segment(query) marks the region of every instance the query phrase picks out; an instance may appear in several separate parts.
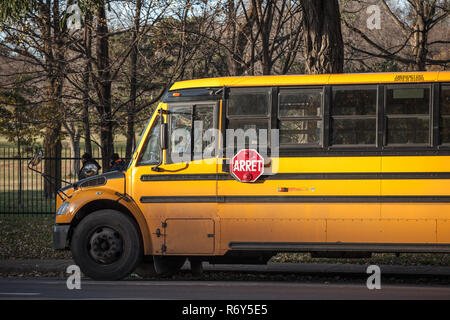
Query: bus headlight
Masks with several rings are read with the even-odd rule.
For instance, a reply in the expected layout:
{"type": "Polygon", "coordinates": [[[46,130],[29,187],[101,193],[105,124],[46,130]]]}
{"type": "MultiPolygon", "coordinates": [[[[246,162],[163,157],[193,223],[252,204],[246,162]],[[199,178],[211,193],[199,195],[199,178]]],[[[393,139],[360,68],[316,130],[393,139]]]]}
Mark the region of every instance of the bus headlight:
{"type": "Polygon", "coordinates": [[[67,211],[69,207],[69,203],[66,202],[64,203],[60,206],[56,212],[56,216],[65,214],[67,211]]]}

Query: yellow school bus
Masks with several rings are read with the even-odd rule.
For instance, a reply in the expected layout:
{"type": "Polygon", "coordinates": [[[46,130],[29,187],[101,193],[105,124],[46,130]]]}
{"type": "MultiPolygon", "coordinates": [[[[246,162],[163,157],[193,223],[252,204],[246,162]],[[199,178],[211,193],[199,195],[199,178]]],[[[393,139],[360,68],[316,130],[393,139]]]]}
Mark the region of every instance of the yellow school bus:
{"type": "Polygon", "coordinates": [[[265,263],[278,252],[307,252],[319,257],[361,257],[379,252],[402,253],[450,253],[450,72],[417,72],[412,73],[392,73],[226,77],[175,82],[168,89],[148,123],[126,171],[108,173],[87,178],[61,189],[57,204],[54,249],[71,249],[75,261],[86,275],[95,279],[120,279],[131,273],[142,260],[152,261],[158,273],[176,272],[188,258],[193,267],[203,261],[214,263],[265,263]],[[230,162],[241,149],[233,145],[244,132],[242,149],[257,151],[264,160],[264,172],[253,182],[237,179],[230,162]],[[255,130],[257,135],[245,135],[249,129],[255,130]]]}

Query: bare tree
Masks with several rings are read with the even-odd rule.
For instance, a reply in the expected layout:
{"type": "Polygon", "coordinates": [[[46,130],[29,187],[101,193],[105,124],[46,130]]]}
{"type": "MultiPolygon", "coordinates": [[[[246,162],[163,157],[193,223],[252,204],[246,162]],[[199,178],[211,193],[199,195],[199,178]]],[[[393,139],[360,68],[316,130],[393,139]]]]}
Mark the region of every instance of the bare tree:
{"type": "Polygon", "coordinates": [[[312,74],[329,73],[343,73],[344,52],[344,48],[341,30],[341,21],[338,0],[301,0],[301,4],[303,9],[303,39],[305,64],[306,73],[312,74]]]}
{"type": "MultiPolygon", "coordinates": [[[[21,61],[34,70],[34,76],[26,78],[28,85],[38,87],[42,93],[41,97],[34,98],[33,103],[39,106],[39,112],[45,125],[44,134],[44,151],[47,158],[44,165],[44,173],[57,178],[61,178],[61,163],[59,159],[61,155],[61,129],[63,118],[62,94],[64,83],[64,74],[67,62],[65,58],[67,35],[60,10],[61,5],[58,0],[37,0],[28,2],[26,6],[19,1],[10,1],[4,4],[1,9],[3,20],[3,30],[4,40],[0,45],[7,54],[7,58],[16,61],[21,61]]],[[[48,198],[54,196],[62,184],[56,179],[53,183],[45,182],[44,193],[48,198]]]]}
{"type": "MultiPolygon", "coordinates": [[[[359,53],[367,56],[389,60],[396,61],[406,66],[408,70],[425,71],[427,66],[436,65],[445,66],[449,64],[450,60],[442,59],[436,59],[432,57],[432,47],[435,46],[450,43],[449,33],[446,34],[446,38],[440,39],[430,40],[430,32],[440,23],[448,23],[447,19],[450,11],[450,2],[447,0],[407,0],[404,11],[395,7],[394,2],[385,0],[379,2],[382,7],[386,16],[388,16],[398,29],[384,36],[398,39],[397,45],[387,46],[383,41],[382,36],[375,39],[365,30],[357,27],[357,22],[347,18],[344,20],[345,24],[352,32],[358,36],[356,39],[347,41],[347,45],[353,50],[359,53]],[[361,39],[365,44],[366,46],[361,45],[361,39]]],[[[364,8],[373,4],[372,1],[352,1],[351,5],[354,7],[361,2],[364,8]]]]}

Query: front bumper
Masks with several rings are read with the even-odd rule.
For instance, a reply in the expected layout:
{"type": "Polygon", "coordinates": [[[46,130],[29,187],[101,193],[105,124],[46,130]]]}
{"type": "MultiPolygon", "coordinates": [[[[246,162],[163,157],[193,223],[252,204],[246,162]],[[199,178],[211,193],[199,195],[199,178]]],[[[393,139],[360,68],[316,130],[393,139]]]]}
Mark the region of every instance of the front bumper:
{"type": "Polygon", "coordinates": [[[53,227],[53,248],[57,250],[63,250],[67,248],[67,243],[68,233],[70,228],[70,224],[58,224],[53,227]]]}

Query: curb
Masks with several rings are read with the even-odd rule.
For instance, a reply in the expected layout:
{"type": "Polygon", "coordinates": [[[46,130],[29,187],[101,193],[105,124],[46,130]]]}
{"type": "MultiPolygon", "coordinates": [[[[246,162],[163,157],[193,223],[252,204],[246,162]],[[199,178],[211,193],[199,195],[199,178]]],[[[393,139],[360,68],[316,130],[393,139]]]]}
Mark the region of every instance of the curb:
{"type": "MultiPolygon", "coordinates": [[[[367,277],[367,267],[370,265],[347,264],[303,263],[269,263],[266,265],[211,265],[208,263],[203,263],[204,271],[247,273],[287,273],[303,275],[337,276],[338,275],[357,277],[367,277]]],[[[74,260],[42,260],[34,259],[32,260],[0,260],[0,274],[15,273],[65,273],[68,266],[74,264],[74,260]]],[[[446,277],[450,278],[450,267],[434,266],[411,266],[389,265],[379,265],[382,275],[387,276],[396,277],[395,276],[419,278],[424,277],[446,277]]],[[[188,262],[183,266],[182,270],[189,270],[190,266],[188,262]]]]}
{"type": "Polygon", "coordinates": [[[74,264],[74,261],[70,260],[44,260],[35,259],[31,260],[0,260],[0,274],[5,273],[31,273],[35,272],[40,273],[54,273],[65,272],[68,266],[74,264]]]}

